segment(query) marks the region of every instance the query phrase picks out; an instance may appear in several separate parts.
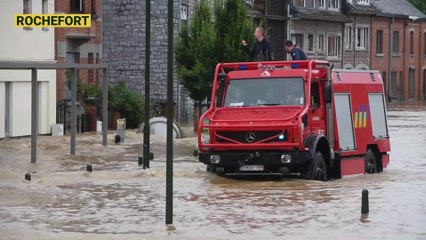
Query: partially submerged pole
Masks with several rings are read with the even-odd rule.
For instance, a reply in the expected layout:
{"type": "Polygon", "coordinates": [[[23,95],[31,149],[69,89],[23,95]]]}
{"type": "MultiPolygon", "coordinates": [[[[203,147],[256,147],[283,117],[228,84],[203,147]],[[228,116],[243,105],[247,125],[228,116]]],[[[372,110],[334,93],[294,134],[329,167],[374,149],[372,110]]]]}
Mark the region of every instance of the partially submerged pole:
{"type": "Polygon", "coordinates": [[[73,67],[72,71],[71,88],[71,117],[70,122],[71,134],[70,149],[70,153],[71,155],[75,155],[76,149],[76,136],[77,132],[76,125],[76,101],[77,81],[77,69],[73,67]]]}
{"type": "Polygon", "coordinates": [[[369,206],[368,191],[369,190],[366,189],[362,190],[362,201],[361,212],[362,214],[366,214],[369,213],[369,206]]]}
{"type": "Polygon", "coordinates": [[[173,101],[174,103],[173,96],[173,36],[173,0],[168,0],[168,45],[167,76],[167,143],[166,172],[166,224],[173,224],[173,101]]]}
{"type": "Polygon", "coordinates": [[[146,0],[146,37],[145,42],[146,46],[145,59],[145,96],[144,111],[145,109],[144,118],[144,124],[143,137],[144,135],[143,144],[143,169],[149,168],[150,155],[150,128],[149,124],[150,102],[150,61],[151,29],[151,0],[146,0]]]}
{"type": "Polygon", "coordinates": [[[38,124],[38,91],[37,84],[38,86],[37,79],[37,69],[32,67],[31,72],[31,163],[36,163],[37,159],[37,144],[38,124]]]}

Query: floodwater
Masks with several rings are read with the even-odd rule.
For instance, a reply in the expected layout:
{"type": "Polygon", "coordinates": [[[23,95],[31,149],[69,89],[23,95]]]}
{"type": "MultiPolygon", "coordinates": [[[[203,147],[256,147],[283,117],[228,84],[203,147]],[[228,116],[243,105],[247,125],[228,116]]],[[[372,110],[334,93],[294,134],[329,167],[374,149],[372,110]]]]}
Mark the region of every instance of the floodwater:
{"type": "Polygon", "coordinates": [[[165,224],[165,145],[163,139],[152,136],[152,147],[155,157],[149,170],[144,170],[137,166],[137,157],[141,151],[142,136],[132,131],[127,131],[127,142],[121,145],[112,145],[113,133],[109,134],[110,144],[107,148],[101,145],[101,136],[93,134],[79,135],[77,139],[77,156],[69,156],[69,137],[57,137],[43,136],[39,137],[37,164],[30,164],[30,138],[0,140],[0,239],[214,239],[378,239],[426,239],[426,105],[416,107],[392,106],[388,112],[392,151],[390,166],[381,174],[351,176],[328,182],[320,182],[295,179],[275,179],[239,180],[221,177],[205,171],[205,167],[191,155],[196,143],[196,138],[179,139],[175,143],[174,172],[174,225],[168,228],[165,224]],[[370,213],[364,217],[360,214],[361,192],[364,188],[369,190],[370,202],[370,213]],[[32,174],[32,182],[24,181],[24,176],[29,170],[32,174]],[[93,173],[85,172],[87,162],[93,164],[93,173]]]}

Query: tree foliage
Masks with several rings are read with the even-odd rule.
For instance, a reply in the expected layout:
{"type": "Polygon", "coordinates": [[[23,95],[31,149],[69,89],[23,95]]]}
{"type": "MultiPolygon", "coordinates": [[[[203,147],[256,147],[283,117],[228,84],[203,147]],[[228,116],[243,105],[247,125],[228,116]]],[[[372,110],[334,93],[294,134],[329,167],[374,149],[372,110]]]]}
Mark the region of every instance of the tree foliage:
{"type": "Polygon", "coordinates": [[[195,8],[194,13],[188,25],[183,24],[179,36],[177,43],[176,50],[177,72],[182,84],[188,91],[191,98],[196,101],[203,101],[210,94],[209,85],[213,80],[215,66],[219,62],[246,61],[248,57],[240,43],[242,39],[252,40],[251,36],[253,31],[252,21],[249,17],[248,11],[243,0],[215,0],[213,6],[209,5],[209,0],[199,0],[195,8]]]}
{"type": "Polygon", "coordinates": [[[410,1],[415,7],[421,11],[426,14],[426,1],[424,0],[410,0],[410,1]]]}
{"type": "Polygon", "coordinates": [[[246,4],[244,0],[216,0],[214,5],[215,23],[215,28],[217,32],[216,48],[222,50],[217,52],[217,57],[220,62],[248,61],[249,57],[241,43],[242,39],[248,40],[249,44],[253,38],[252,36],[253,32],[253,24],[248,12],[246,4]]]}
{"type": "Polygon", "coordinates": [[[215,40],[215,30],[212,23],[212,13],[207,1],[208,0],[200,0],[195,8],[193,17],[190,22],[189,27],[183,24],[176,50],[177,72],[181,80],[182,85],[188,90],[191,98],[197,101],[202,101],[208,93],[208,81],[205,79],[212,79],[213,75],[214,67],[216,60],[213,47],[215,40]]]}

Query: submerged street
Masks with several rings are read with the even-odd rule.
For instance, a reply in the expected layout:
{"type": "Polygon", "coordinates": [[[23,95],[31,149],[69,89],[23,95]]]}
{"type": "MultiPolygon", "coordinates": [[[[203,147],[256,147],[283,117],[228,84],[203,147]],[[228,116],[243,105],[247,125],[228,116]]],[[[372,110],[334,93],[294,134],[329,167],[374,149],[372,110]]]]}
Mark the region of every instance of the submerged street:
{"type": "Polygon", "coordinates": [[[165,202],[166,162],[165,139],[152,136],[151,151],[156,155],[149,170],[143,170],[137,163],[137,157],[142,151],[142,135],[132,130],[127,131],[126,142],[121,145],[113,145],[113,132],[109,136],[109,147],[102,147],[101,135],[85,134],[77,136],[77,156],[69,156],[69,136],[62,137],[40,136],[38,148],[38,164],[30,164],[30,138],[5,139],[0,141],[0,239],[190,239],[282,239],[286,237],[293,239],[422,239],[426,238],[426,106],[413,107],[388,106],[388,119],[392,150],[390,164],[384,172],[379,174],[350,176],[327,182],[309,181],[291,178],[277,179],[235,179],[221,177],[206,171],[204,166],[191,154],[197,143],[196,136],[175,140],[174,171],[174,229],[165,227],[165,202]],[[368,189],[370,198],[370,214],[361,217],[361,189],[368,189]],[[32,182],[24,181],[24,176],[29,170],[32,174],[32,182]],[[93,173],[86,172],[87,163],[93,164],[93,173]]]}

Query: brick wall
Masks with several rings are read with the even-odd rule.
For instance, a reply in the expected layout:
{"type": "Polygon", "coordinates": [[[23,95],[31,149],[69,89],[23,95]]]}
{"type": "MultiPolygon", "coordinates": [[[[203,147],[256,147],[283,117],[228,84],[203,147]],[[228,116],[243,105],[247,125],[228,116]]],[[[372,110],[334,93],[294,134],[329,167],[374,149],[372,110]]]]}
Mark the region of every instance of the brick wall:
{"type": "Polygon", "coordinates": [[[389,55],[389,48],[391,43],[389,34],[393,35],[390,31],[392,19],[375,17],[373,20],[372,35],[374,40],[377,34],[377,30],[383,31],[383,54],[376,54],[376,42],[372,41],[371,64],[371,68],[376,69],[381,71],[385,82],[385,87],[386,95],[392,99],[401,100],[418,100],[423,99],[424,91],[424,73],[425,63],[424,46],[426,26],[426,22],[415,22],[403,19],[395,19],[392,25],[392,32],[399,31],[399,40],[398,54],[394,54],[392,49],[389,55]],[[414,82],[414,95],[409,95],[409,68],[415,69],[414,82]],[[410,31],[413,31],[413,54],[410,54],[410,31]],[[390,58],[390,65],[389,66],[389,57],[390,58]],[[392,80],[392,76],[396,79],[392,80]]]}
{"type": "MultiPolygon", "coordinates": [[[[91,28],[55,28],[55,59],[60,63],[65,63],[66,61],[67,52],[78,52],[80,56],[78,60],[79,63],[88,63],[90,62],[97,63],[101,62],[102,52],[101,46],[102,38],[101,34],[102,28],[101,20],[102,6],[102,0],[83,0],[83,13],[87,14],[91,14],[92,19],[91,22],[91,28]],[[78,36],[82,36],[79,38],[70,38],[69,35],[78,36]],[[89,53],[93,54],[93,60],[89,60],[89,53]],[[89,37],[86,40],[84,36],[89,37]]],[[[94,70],[79,70],[79,78],[85,83],[100,84],[100,75],[98,71],[94,70]],[[93,71],[93,79],[89,79],[89,72],[93,71]]],[[[57,99],[60,100],[66,97],[65,71],[59,70],[57,73],[57,99]]],[[[73,13],[71,10],[71,0],[55,0],[55,13],[73,13]]]]}

